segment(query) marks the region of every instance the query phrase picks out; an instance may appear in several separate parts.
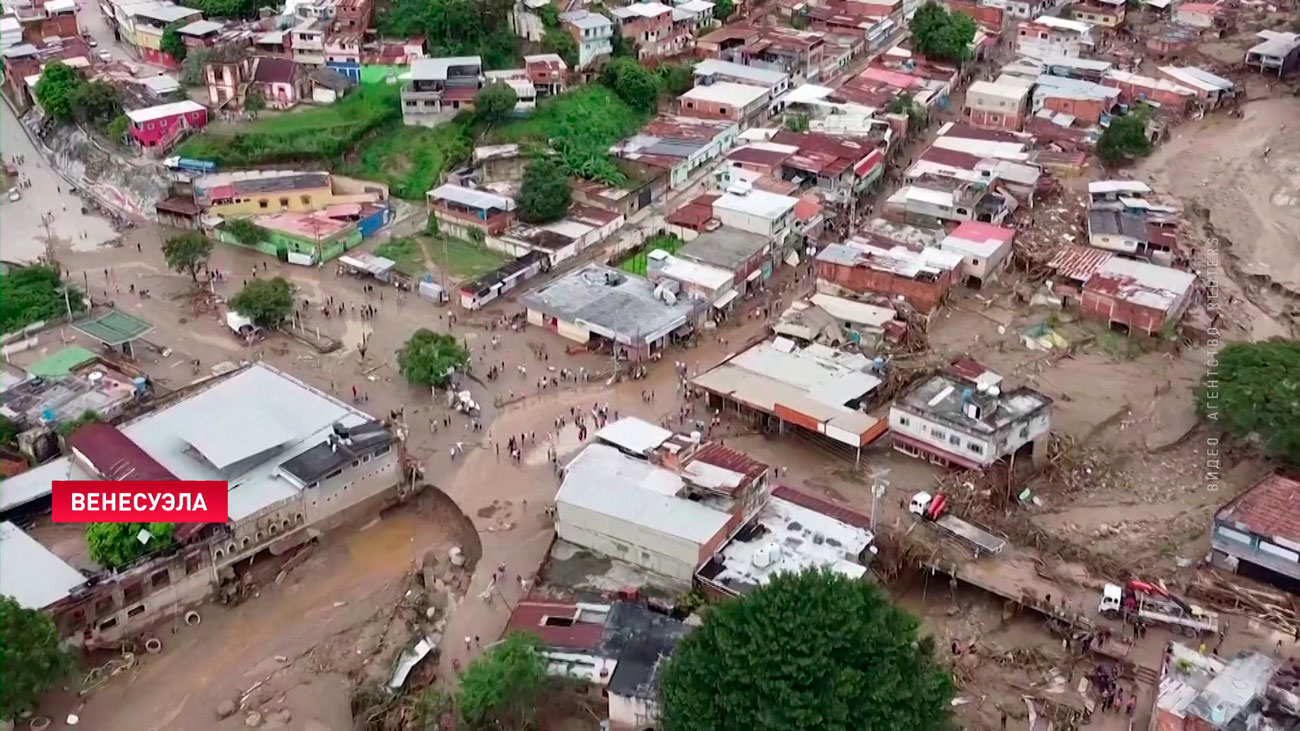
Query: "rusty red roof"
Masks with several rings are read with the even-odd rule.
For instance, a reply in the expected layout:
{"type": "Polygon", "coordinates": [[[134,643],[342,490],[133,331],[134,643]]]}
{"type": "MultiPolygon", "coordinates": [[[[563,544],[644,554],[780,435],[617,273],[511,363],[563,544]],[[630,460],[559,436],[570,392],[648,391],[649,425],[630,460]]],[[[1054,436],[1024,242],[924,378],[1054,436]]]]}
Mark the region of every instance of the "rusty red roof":
{"type": "Polygon", "coordinates": [[[868,516],[841,504],[831,502],[797,490],[785,485],[779,485],[772,492],[772,497],[779,498],[835,519],[852,526],[866,529],[870,529],[870,520],[868,516]]]}
{"type": "Polygon", "coordinates": [[[727,155],[727,159],[744,163],[772,166],[778,165],[786,159],[793,153],[748,145],[743,147],[735,148],[727,155]]]}
{"type": "Polygon", "coordinates": [[[944,132],[944,136],[968,139],[1002,142],[1025,142],[1024,136],[1005,131],[988,128],[981,128],[962,123],[957,123],[944,132]]]}
{"type": "Polygon", "coordinates": [[[693,462],[701,462],[744,475],[745,479],[737,489],[760,477],[771,468],[768,465],[755,459],[744,453],[715,442],[704,446],[686,461],[687,466],[693,462]]]}
{"type": "Polygon", "coordinates": [[[1083,246],[1068,246],[1053,259],[1049,265],[1059,276],[1074,280],[1085,281],[1101,268],[1103,264],[1114,255],[1110,252],[1083,246]]]}
{"type": "Polygon", "coordinates": [[[1258,535],[1300,543],[1300,480],[1295,475],[1274,472],[1259,481],[1230,502],[1217,513],[1217,519],[1258,535]]]}
{"type": "Polygon", "coordinates": [[[713,218],[713,211],[711,205],[707,206],[690,203],[678,209],[667,216],[666,221],[670,224],[681,226],[695,230],[704,225],[713,218]]]}
{"type": "Polygon", "coordinates": [[[148,480],[177,481],[177,477],[113,425],[102,423],[92,423],[81,427],[68,436],[67,443],[77,453],[98,473],[107,481],[144,481],[148,480]]]}
{"type": "Polygon", "coordinates": [[[979,156],[959,151],[932,146],[924,151],[919,158],[921,160],[962,170],[975,170],[977,164],[985,158],[979,156]]]}
{"type": "Polygon", "coordinates": [[[977,361],[971,358],[958,358],[950,363],[945,369],[945,372],[954,377],[967,381],[973,382],[980,378],[984,373],[990,370],[977,361]]]}
{"type": "Polygon", "coordinates": [[[505,631],[522,631],[532,633],[540,638],[544,646],[557,649],[592,650],[599,646],[606,624],[579,620],[579,605],[575,602],[543,601],[525,601],[518,602],[509,619],[505,631]]]}

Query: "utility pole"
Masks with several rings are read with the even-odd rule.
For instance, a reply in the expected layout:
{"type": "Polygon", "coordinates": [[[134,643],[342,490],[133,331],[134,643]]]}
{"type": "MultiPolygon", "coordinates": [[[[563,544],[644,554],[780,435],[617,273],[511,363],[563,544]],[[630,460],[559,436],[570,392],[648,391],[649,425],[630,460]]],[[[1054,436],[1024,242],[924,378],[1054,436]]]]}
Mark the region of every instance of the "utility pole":
{"type": "Polygon", "coordinates": [[[888,469],[876,469],[871,473],[872,483],[872,504],[870,516],[870,529],[874,536],[876,531],[877,519],[877,509],[880,498],[885,495],[889,485],[888,481],[884,479],[891,471],[888,469]]]}

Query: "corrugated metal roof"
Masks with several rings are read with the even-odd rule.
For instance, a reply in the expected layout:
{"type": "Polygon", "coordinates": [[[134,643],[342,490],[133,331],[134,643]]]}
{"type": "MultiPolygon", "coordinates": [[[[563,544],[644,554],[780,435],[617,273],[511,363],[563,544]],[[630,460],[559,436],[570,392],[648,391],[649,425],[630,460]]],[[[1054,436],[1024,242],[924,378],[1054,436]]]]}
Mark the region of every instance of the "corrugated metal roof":
{"type": "Polygon", "coordinates": [[[26,609],[40,610],[64,598],[87,580],[83,575],[12,523],[7,521],[0,523],[0,595],[11,597],[26,609]]]}

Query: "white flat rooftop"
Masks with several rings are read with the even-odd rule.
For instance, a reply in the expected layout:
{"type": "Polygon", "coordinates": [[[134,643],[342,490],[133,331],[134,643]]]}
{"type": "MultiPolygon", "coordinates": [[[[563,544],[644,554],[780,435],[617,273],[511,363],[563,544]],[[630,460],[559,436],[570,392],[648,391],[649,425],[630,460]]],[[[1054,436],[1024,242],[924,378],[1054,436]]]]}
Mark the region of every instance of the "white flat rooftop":
{"type": "Polygon", "coordinates": [[[730,520],[730,514],[676,495],[683,487],[682,478],[673,472],[640,459],[629,457],[614,447],[592,443],[565,467],[565,477],[555,500],[560,522],[566,519],[566,507],[572,506],[665,535],[703,545],[718,534],[730,520]]]}
{"type": "Polygon", "coordinates": [[[766,88],[749,84],[729,82],[717,82],[712,84],[695,87],[680,96],[679,101],[699,101],[729,105],[735,108],[741,109],[765,98],[769,92],[766,88]]]}
{"type": "Polygon", "coordinates": [[[633,417],[625,417],[608,424],[594,434],[596,438],[636,454],[645,455],[655,450],[672,436],[672,432],[649,422],[633,417]]]}
{"type": "Polygon", "coordinates": [[[799,572],[812,568],[824,568],[854,579],[860,578],[867,573],[867,566],[850,558],[860,555],[872,544],[873,536],[870,530],[847,524],[830,516],[773,495],[754,520],[766,530],[746,541],[738,537],[727,543],[714,559],[722,564],[722,571],[709,578],[741,592],[766,584],[775,574],[783,572],[799,572]]]}
{"type": "Polygon", "coordinates": [[[7,521],[0,523],[0,595],[11,597],[21,606],[28,609],[41,610],[68,596],[75,589],[85,583],[86,579],[81,573],[12,523],[7,521]]]}

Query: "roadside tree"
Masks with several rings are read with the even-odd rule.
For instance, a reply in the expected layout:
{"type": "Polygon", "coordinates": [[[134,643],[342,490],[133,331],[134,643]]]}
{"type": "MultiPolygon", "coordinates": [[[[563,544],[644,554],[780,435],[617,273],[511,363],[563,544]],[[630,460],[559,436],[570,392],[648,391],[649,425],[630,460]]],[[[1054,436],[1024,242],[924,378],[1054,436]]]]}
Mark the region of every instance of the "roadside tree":
{"type": "Polygon", "coordinates": [[[238,293],[228,301],[231,309],[263,326],[274,327],[283,323],[291,317],[293,311],[295,287],[281,276],[270,279],[259,279],[251,281],[238,293]]]}
{"type": "Polygon", "coordinates": [[[10,720],[18,713],[31,709],[40,694],[52,688],[67,675],[72,667],[72,660],[62,649],[60,635],[51,618],[41,611],[23,607],[12,597],[0,595],[0,666],[4,673],[4,681],[0,683],[0,723],[10,720]]]}
{"type": "Polygon", "coordinates": [[[545,661],[538,649],[538,639],[533,635],[516,631],[471,663],[459,680],[458,705],[462,719],[472,729],[520,729],[529,727],[546,685],[545,661]]]}
{"type": "Polygon", "coordinates": [[[164,256],[169,268],[179,273],[188,273],[194,282],[198,281],[197,274],[205,268],[212,252],[212,244],[202,233],[191,232],[170,238],[164,243],[163,250],[164,256]]]}
{"type": "Polygon", "coordinates": [[[781,574],[744,597],[717,604],[705,611],[703,625],[681,639],[667,665],[660,688],[665,731],[848,731],[852,729],[907,729],[911,731],[936,731],[948,728],[953,685],[950,675],[936,662],[932,637],[918,637],[919,620],[893,604],[875,584],[825,570],[781,574]]]}
{"type": "Polygon", "coordinates": [[[397,353],[399,370],[409,383],[441,387],[447,384],[455,370],[463,367],[469,362],[469,353],[453,335],[438,333],[422,328],[414,333],[397,353]]]}
{"type": "Polygon", "coordinates": [[[226,221],[224,227],[240,244],[247,246],[254,246],[264,241],[267,236],[267,231],[250,220],[243,218],[234,218],[226,221]]]}

